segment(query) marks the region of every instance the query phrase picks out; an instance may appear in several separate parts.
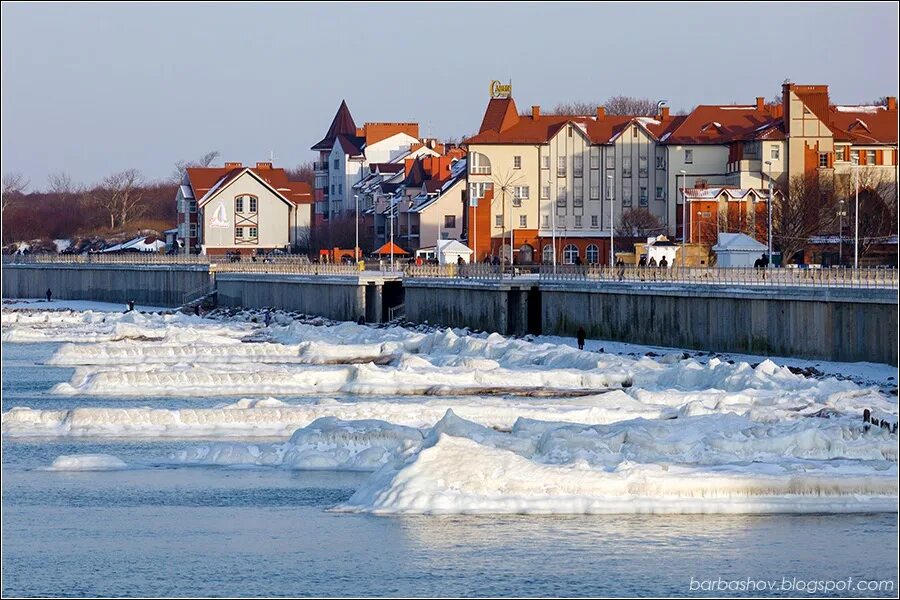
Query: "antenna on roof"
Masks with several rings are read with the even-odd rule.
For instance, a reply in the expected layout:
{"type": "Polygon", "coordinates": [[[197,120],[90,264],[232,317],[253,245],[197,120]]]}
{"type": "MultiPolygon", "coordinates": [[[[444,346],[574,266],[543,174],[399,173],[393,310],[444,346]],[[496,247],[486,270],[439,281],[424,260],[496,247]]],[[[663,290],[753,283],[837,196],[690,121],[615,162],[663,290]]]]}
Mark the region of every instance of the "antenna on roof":
{"type": "Polygon", "coordinates": [[[270,161],[273,165],[274,166],[275,161],[277,158],[274,152],[274,150],[270,150],[269,155],[269,163],[270,161]]]}

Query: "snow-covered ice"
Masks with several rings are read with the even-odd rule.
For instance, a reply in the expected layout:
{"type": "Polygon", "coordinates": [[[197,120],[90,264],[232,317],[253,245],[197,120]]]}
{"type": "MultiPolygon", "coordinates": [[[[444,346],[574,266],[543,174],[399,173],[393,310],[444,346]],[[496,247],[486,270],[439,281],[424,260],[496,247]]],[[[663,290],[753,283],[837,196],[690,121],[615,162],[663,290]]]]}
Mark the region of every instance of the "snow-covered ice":
{"type": "MultiPolygon", "coordinates": [[[[169,458],[177,465],[247,466],[372,472],[369,480],[338,510],[383,513],[692,513],[839,512],[897,510],[897,434],[862,423],[865,408],[893,424],[897,421],[897,397],[884,389],[893,381],[886,365],[845,366],[858,377],[842,378],[840,363],[820,363],[815,378],[793,372],[805,363],[743,357],[688,356],[670,349],[647,356],[635,347],[591,342],[583,352],[565,338],[516,339],[452,330],[417,331],[399,327],[368,327],[347,323],[319,327],[276,313],[271,326],[235,319],[212,320],[179,314],[146,314],[80,310],[34,311],[3,309],[3,342],[59,342],[49,364],[74,368],[71,378],[50,390],[60,399],[71,399],[70,408],[15,407],[2,414],[2,434],[7,437],[203,438],[169,458]],[[83,396],[138,398],[131,407],[82,404],[83,396]],[[219,405],[177,407],[178,398],[222,396],[219,405]],[[153,405],[152,398],[171,398],[165,408],[153,405]]],[[[116,465],[115,460],[60,457],[59,467],[116,465]]]]}
{"type": "Polygon", "coordinates": [[[124,469],[128,467],[126,463],[117,457],[105,454],[77,454],[75,455],[62,455],[56,458],[50,466],[44,469],[48,471],[98,471],[117,470],[124,469]]]}

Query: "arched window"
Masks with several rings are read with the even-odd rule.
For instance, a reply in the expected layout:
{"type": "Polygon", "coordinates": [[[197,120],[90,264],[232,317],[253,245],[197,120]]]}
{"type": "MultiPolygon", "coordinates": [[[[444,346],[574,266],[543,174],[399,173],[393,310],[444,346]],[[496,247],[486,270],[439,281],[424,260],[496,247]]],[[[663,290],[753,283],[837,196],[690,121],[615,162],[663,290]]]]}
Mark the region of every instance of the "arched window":
{"type": "Polygon", "coordinates": [[[548,244],[543,247],[542,254],[542,263],[547,264],[553,264],[553,249],[552,245],[548,244]]]}
{"type": "Polygon", "coordinates": [[[563,264],[574,264],[579,255],[578,249],[574,244],[569,244],[564,247],[563,253],[563,264]]]}
{"type": "Polygon", "coordinates": [[[469,153],[469,170],[470,174],[491,175],[491,165],[490,161],[486,155],[474,151],[469,153]]]}
{"type": "Polygon", "coordinates": [[[588,264],[599,264],[599,250],[598,246],[594,244],[589,244],[586,249],[586,260],[588,264]]]}

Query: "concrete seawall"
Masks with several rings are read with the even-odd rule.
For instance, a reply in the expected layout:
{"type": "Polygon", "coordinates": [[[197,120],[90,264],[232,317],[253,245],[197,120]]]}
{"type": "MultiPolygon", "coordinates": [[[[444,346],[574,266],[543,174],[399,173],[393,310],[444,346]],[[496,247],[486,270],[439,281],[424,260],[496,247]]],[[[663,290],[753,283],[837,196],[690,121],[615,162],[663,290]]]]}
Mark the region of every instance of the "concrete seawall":
{"type": "Polygon", "coordinates": [[[406,316],[409,321],[479,329],[517,335],[528,333],[573,336],[582,325],[590,338],[713,351],[800,357],[848,362],[865,361],[898,364],[898,303],[896,290],[835,288],[737,288],[733,286],[688,286],[622,283],[540,282],[452,281],[433,279],[406,280],[406,316]]]}
{"type": "Polygon", "coordinates": [[[305,275],[229,272],[211,273],[206,265],[39,264],[5,264],[3,271],[3,298],[43,297],[49,287],[56,298],[126,303],[130,298],[142,304],[176,307],[183,303],[184,295],[215,282],[218,302],[222,306],[292,310],[339,320],[356,320],[363,315],[369,324],[387,321],[392,308],[405,304],[405,316],[410,322],[479,329],[515,335],[528,333],[573,336],[582,325],[590,338],[714,351],[800,357],[847,362],[864,361],[898,364],[898,290],[824,287],[770,287],[567,281],[551,282],[524,278],[510,281],[409,278],[367,272],[356,275],[305,275]]]}
{"type": "Polygon", "coordinates": [[[665,289],[623,285],[597,288],[543,284],[541,288],[543,333],[574,336],[579,326],[584,326],[589,337],[645,344],[729,352],[800,357],[850,362],[866,361],[898,364],[898,306],[896,290],[864,290],[805,288],[746,290],[706,288],[696,289],[665,289]]]}
{"type": "Polygon", "coordinates": [[[217,277],[217,300],[219,305],[232,307],[259,308],[270,307],[318,315],[332,319],[356,321],[360,316],[364,316],[367,322],[376,323],[386,321],[387,309],[402,302],[402,288],[399,278],[275,274],[271,273],[219,273],[217,277]]]}
{"type": "Polygon", "coordinates": [[[206,265],[50,264],[3,264],[2,292],[3,298],[44,298],[48,287],[56,299],[90,300],[126,304],[131,298],[140,304],[169,307],[176,307],[182,305],[184,295],[210,283],[210,272],[206,265]]]}

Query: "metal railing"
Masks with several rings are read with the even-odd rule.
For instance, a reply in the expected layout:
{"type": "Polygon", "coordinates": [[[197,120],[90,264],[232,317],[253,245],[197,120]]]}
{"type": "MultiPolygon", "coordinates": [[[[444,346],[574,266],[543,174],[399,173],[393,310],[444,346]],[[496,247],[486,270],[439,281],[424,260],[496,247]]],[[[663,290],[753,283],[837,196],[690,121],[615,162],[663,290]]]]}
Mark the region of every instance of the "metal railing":
{"type": "Polygon", "coordinates": [[[552,266],[542,266],[539,270],[539,278],[543,281],[582,281],[647,283],[732,285],[741,287],[754,286],[782,287],[801,286],[865,288],[898,288],[900,283],[897,268],[863,268],[859,269],[837,268],[724,268],[683,267],[675,266],[670,268],[650,267],[636,267],[580,266],[567,265],[556,267],[555,272],[552,266]]]}
{"type": "Polygon", "coordinates": [[[846,288],[900,288],[900,275],[894,267],[844,268],[781,268],[653,267],[582,265],[500,265],[486,264],[412,265],[398,261],[392,271],[388,261],[365,261],[363,270],[356,264],[312,263],[306,256],[296,255],[233,259],[213,256],[132,252],[116,254],[53,254],[3,255],[3,264],[86,264],[161,265],[205,265],[218,272],[271,273],[334,276],[358,276],[364,272],[402,275],[410,279],[427,278],[479,280],[498,280],[506,278],[528,278],[550,282],[576,281],[581,282],[620,282],[641,283],[786,287],[799,286],[846,288]]]}
{"type": "Polygon", "coordinates": [[[444,265],[436,265],[432,264],[416,266],[411,264],[404,269],[404,277],[412,278],[460,278],[469,279],[500,280],[503,274],[503,268],[498,265],[484,264],[480,263],[459,265],[454,264],[444,265]]]}
{"type": "Polygon", "coordinates": [[[95,253],[73,254],[57,254],[49,253],[43,254],[3,255],[3,264],[147,264],[209,264],[209,257],[205,255],[191,254],[165,254],[153,252],[127,252],[123,253],[95,253]]]}

